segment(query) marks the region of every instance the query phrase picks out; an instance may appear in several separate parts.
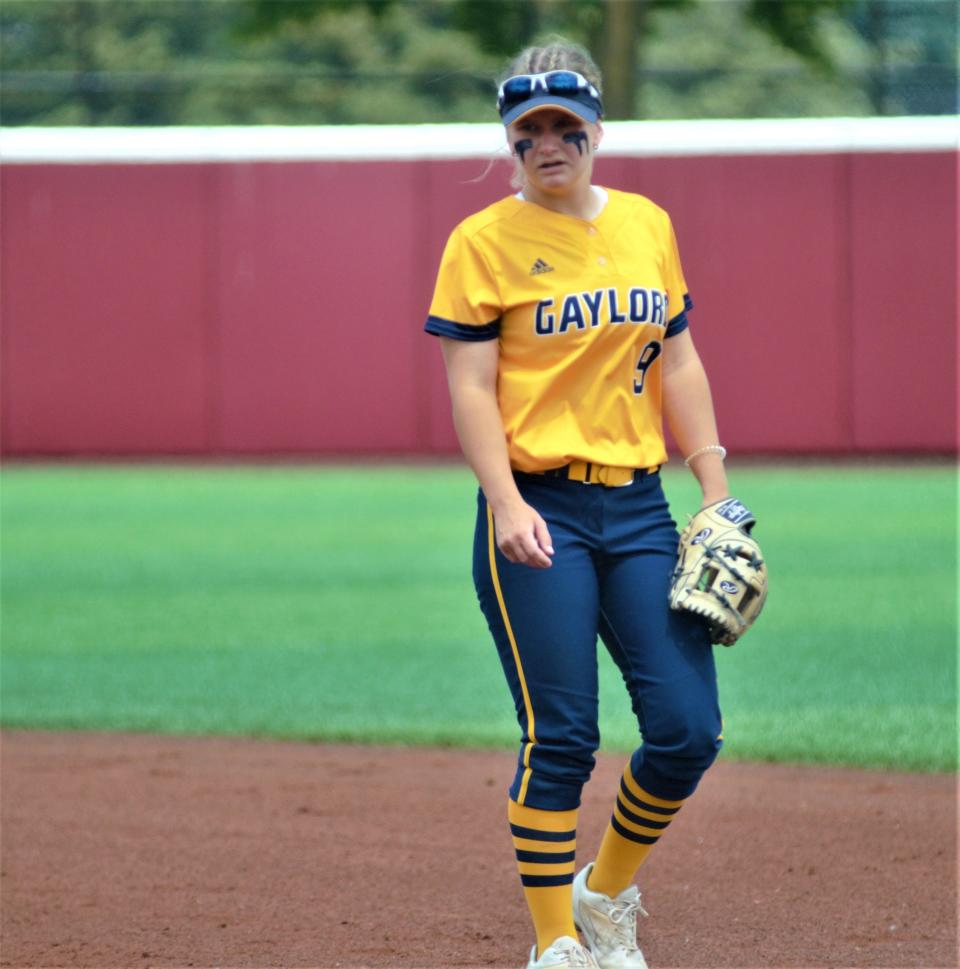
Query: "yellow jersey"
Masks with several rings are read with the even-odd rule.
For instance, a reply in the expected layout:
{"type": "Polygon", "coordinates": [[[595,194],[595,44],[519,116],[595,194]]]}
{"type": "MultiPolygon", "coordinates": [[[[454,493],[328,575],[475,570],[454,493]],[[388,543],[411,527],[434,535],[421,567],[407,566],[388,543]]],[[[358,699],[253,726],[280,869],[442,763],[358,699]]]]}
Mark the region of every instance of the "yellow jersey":
{"type": "Polygon", "coordinates": [[[516,196],[505,198],[464,220],[451,234],[444,252],[425,330],[432,334],[462,340],[499,340],[498,401],[505,429],[511,465],[516,470],[534,472],[559,467],[576,460],[617,467],[647,468],[664,463],[667,458],[662,429],[662,359],[665,340],[687,328],[686,312],[692,307],[682,272],[675,236],[668,214],[644,196],[606,189],[607,201],[601,213],[591,221],[557,213],[516,196]]]}

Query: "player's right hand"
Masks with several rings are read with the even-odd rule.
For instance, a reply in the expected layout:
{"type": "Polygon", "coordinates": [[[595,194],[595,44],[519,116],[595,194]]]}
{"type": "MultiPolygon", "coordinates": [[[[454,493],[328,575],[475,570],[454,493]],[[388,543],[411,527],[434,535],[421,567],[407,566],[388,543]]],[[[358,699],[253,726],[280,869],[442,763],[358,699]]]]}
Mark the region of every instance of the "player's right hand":
{"type": "Polygon", "coordinates": [[[552,542],[546,522],[536,510],[523,501],[502,508],[494,514],[495,537],[499,550],[509,561],[537,568],[548,568],[552,564],[551,557],[554,553],[552,542]]]}

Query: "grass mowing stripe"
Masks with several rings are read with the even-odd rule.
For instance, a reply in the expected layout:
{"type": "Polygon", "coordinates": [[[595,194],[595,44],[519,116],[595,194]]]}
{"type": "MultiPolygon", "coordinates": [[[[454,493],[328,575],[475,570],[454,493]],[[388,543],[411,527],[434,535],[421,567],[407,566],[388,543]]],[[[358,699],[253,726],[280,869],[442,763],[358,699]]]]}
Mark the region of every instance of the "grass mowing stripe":
{"type": "MultiPolygon", "coordinates": [[[[470,473],[455,467],[258,467],[254,468],[9,466],[3,471],[3,655],[0,716],[7,726],[217,733],[380,742],[513,745],[517,740],[511,702],[468,576],[475,489],[470,473]]],[[[939,770],[956,764],[956,551],[954,534],[942,525],[955,515],[956,475],[947,467],[874,468],[806,466],[733,467],[734,488],[759,516],[758,535],[769,559],[772,591],[759,625],[733,650],[718,649],[727,756],[939,770]]],[[[637,733],[613,663],[601,662],[601,725],[607,749],[631,749],[637,733]]],[[[678,521],[696,505],[696,485],[682,469],[669,468],[665,483],[678,521]]]]}

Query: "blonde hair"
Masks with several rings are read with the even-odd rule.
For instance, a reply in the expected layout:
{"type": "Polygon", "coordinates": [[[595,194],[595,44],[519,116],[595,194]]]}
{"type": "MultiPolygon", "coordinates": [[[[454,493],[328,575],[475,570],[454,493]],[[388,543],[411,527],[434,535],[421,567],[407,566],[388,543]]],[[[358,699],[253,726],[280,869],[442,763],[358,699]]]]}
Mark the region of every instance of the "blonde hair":
{"type": "MultiPolygon", "coordinates": [[[[543,45],[527,47],[515,56],[499,79],[500,84],[511,77],[524,74],[537,74],[555,70],[568,70],[581,74],[602,93],[602,80],[601,71],[588,51],[583,46],[556,36],[543,45]]],[[[522,165],[514,158],[514,165],[510,180],[511,187],[517,190],[522,189],[524,182],[522,165]]]]}

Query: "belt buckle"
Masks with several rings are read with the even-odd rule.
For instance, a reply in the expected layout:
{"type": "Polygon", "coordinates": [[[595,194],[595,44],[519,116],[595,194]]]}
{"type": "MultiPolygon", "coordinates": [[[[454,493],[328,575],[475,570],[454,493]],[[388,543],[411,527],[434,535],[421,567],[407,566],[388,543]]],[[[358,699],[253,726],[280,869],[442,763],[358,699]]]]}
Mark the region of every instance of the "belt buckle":
{"type": "Polygon", "coordinates": [[[632,468],[599,465],[583,461],[577,460],[571,462],[561,470],[565,471],[565,476],[570,480],[590,485],[597,484],[607,487],[625,487],[634,483],[637,471],[632,468]]]}
{"type": "Polygon", "coordinates": [[[597,468],[597,480],[602,484],[608,487],[624,487],[633,484],[635,477],[635,470],[631,468],[626,468],[607,466],[601,466],[597,468]]]}

